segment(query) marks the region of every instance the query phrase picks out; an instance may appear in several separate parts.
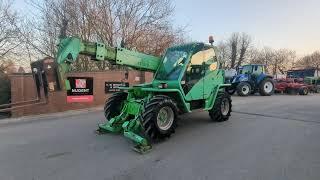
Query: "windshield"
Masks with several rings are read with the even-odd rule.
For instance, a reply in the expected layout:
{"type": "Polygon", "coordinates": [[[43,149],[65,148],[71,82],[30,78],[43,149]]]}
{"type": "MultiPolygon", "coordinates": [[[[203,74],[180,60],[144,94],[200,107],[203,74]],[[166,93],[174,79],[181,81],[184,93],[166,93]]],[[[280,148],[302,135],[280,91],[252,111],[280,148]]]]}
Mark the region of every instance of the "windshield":
{"type": "Polygon", "coordinates": [[[171,51],[167,51],[167,52],[157,72],[155,79],[160,80],[176,80],[178,79],[180,74],[187,59],[187,57],[188,53],[184,51],[178,50],[175,50],[171,51]]]}
{"type": "Polygon", "coordinates": [[[247,74],[252,72],[252,66],[243,66],[242,70],[240,71],[241,73],[239,74],[246,74],[247,72],[247,74]]]}

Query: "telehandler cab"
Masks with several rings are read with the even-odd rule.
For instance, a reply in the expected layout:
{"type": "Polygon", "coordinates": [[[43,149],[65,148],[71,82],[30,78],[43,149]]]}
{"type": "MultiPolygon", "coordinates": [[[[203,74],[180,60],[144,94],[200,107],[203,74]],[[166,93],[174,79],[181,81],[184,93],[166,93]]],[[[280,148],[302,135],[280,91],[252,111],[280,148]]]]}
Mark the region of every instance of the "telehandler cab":
{"type": "Polygon", "coordinates": [[[84,55],[88,56],[95,61],[107,61],[113,64],[124,66],[143,71],[149,71],[154,73],[154,80],[150,83],[142,84],[131,87],[121,87],[121,92],[114,93],[106,102],[104,108],[104,114],[106,118],[106,122],[98,125],[98,132],[101,133],[111,132],[116,133],[123,133],[125,137],[131,139],[135,144],[135,150],[142,153],[151,150],[152,141],[153,142],[167,138],[174,132],[177,125],[177,117],[182,114],[191,112],[198,109],[208,111],[211,120],[220,122],[228,120],[230,115],[232,106],[230,95],[224,91],[229,85],[224,83],[224,70],[220,69],[219,62],[216,55],[217,49],[212,44],[213,40],[211,39],[211,45],[200,43],[190,43],[171,47],[167,49],[165,55],[161,58],[118,47],[110,47],[102,43],[90,42],[86,42],[76,37],[66,37],[60,39],[58,52],[55,60],[58,65],[58,71],[60,84],[66,89],[70,88],[69,80],[65,80],[65,73],[68,72],[70,64],[77,60],[78,55],[84,55]]]}

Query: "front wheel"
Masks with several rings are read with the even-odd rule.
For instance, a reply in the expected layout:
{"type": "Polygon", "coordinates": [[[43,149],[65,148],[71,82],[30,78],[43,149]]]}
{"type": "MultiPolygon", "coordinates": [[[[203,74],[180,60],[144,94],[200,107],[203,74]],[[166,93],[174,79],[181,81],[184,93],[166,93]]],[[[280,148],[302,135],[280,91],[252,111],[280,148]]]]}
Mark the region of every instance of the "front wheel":
{"type": "Polygon", "coordinates": [[[248,96],[251,92],[251,85],[249,83],[245,82],[241,82],[237,87],[237,94],[240,96],[248,96]]]}
{"type": "Polygon", "coordinates": [[[175,129],[177,125],[177,108],[176,104],[170,97],[163,95],[157,95],[152,98],[149,102],[145,104],[145,109],[142,115],[141,119],[141,123],[144,129],[144,133],[147,138],[151,141],[157,141],[165,138],[170,136],[171,134],[175,132],[175,129]]]}
{"type": "Polygon", "coordinates": [[[104,108],[104,114],[106,119],[109,120],[112,118],[116,117],[116,116],[120,115],[121,111],[123,107],[124,102],[127,98],[127,93],[123,92],[116,92],[118,93],[114,93],[106,102],[104,108]]]}
{"type": "Polygon", "coordinates": [[[209,114],[210,118],[214,121],[219,122],[227,121],[229,118],[231,114],[232,108],[232,102],[231,98],[229,94],[225,92],[219,92],[217,96],[216,100],[212,109],[210,111],[209,109],[209,114]]]}
{"type": "Polygon", "coordinates": [[[265,96],[269,96],[273,94],[274,94],[275,87],[273,81],[271,79],[267,78],[268,79],[264,79],[260,84],[259,87],[259,91],[260,95],[265,96]]]}

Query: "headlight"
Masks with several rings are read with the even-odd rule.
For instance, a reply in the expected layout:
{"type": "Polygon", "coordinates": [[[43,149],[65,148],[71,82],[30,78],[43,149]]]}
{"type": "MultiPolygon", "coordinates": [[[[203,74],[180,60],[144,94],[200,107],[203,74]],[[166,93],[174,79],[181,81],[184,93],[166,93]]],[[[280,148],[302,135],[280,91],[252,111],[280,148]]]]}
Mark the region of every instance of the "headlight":
{"type": "Polygon", "coordinates": [[[235,83],[237,78],[233,78],[232,81],[232,83],[235,83]]]}
{"type": "Polygon", "coordinates": [[[241,76],[239,79],[239,81],[248,81],[248,77],[241,76]]]}

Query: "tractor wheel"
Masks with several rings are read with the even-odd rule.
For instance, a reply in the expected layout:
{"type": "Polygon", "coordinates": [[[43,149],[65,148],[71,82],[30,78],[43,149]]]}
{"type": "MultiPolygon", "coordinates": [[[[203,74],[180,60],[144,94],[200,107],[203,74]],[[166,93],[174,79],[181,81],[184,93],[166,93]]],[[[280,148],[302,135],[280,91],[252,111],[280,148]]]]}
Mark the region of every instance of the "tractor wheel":
{"type": "Polygon", "coordinates": [[[259,91],[260,95],[265,96],[269,96],[273,94],[274,94],[275,87],[273,81],[271,79],[267,78],[268,79],[264,79],[260,84],[259,87],[259,91]]]}
{"type": "Polygon", "coordinates": [[[307,95],[309,91],[308,92],[308,88],[300,88],[299,91],[299,95],[307,95]]]}
{"type": "Polygon", "coordinates": [[[245,82],[241,82],[237,87],[237,94],[240,96],[248,96],[251,92],[251,85],[249,83],[245,82]]]}
{"type": "Polygon", "coordinates": [[[227,87],[226,90],[230,95],[233,95],[236,91],[236,89],[231,87],[227,87]]]}
{"type": "Polygon", "coordinates": [[[316,86],[315,89],[315,93],[320,93],[320,86],[316,86]]]}
{"type": "Polygon", "coordinates": [[[116,92],[118,93],[114,93],[106,102],[104,108],[104,114],[107,120],[109,120],[114,117],[120,115],[123,106],[123,102],[127,99],[127,93],[123,92],[116,92]]]}
{"type": "Polygon", "coordinates": [[[141,123],[144,129],[144,133],[147,138],[152,142],[161,140],[167,137],[170,137],[171,134],[175,132],[175,129],[177,125],[177,114],[178,110],[176,104],[170,97],[163,95],[157,95],[152,98],[149,102],[145,104],[145,108],[141,118],[141,123]]]}
{"type": "Polygon", "coordinates": [[[231,114],[232,108],[232,102],[231,98],[229,94],[225,92],[219,92],[216,99],[215,103],[213,107],[209,112],[209,114],[210,118],[214,121],[219,122],[227,121],[229,118],[231,114]]]}

